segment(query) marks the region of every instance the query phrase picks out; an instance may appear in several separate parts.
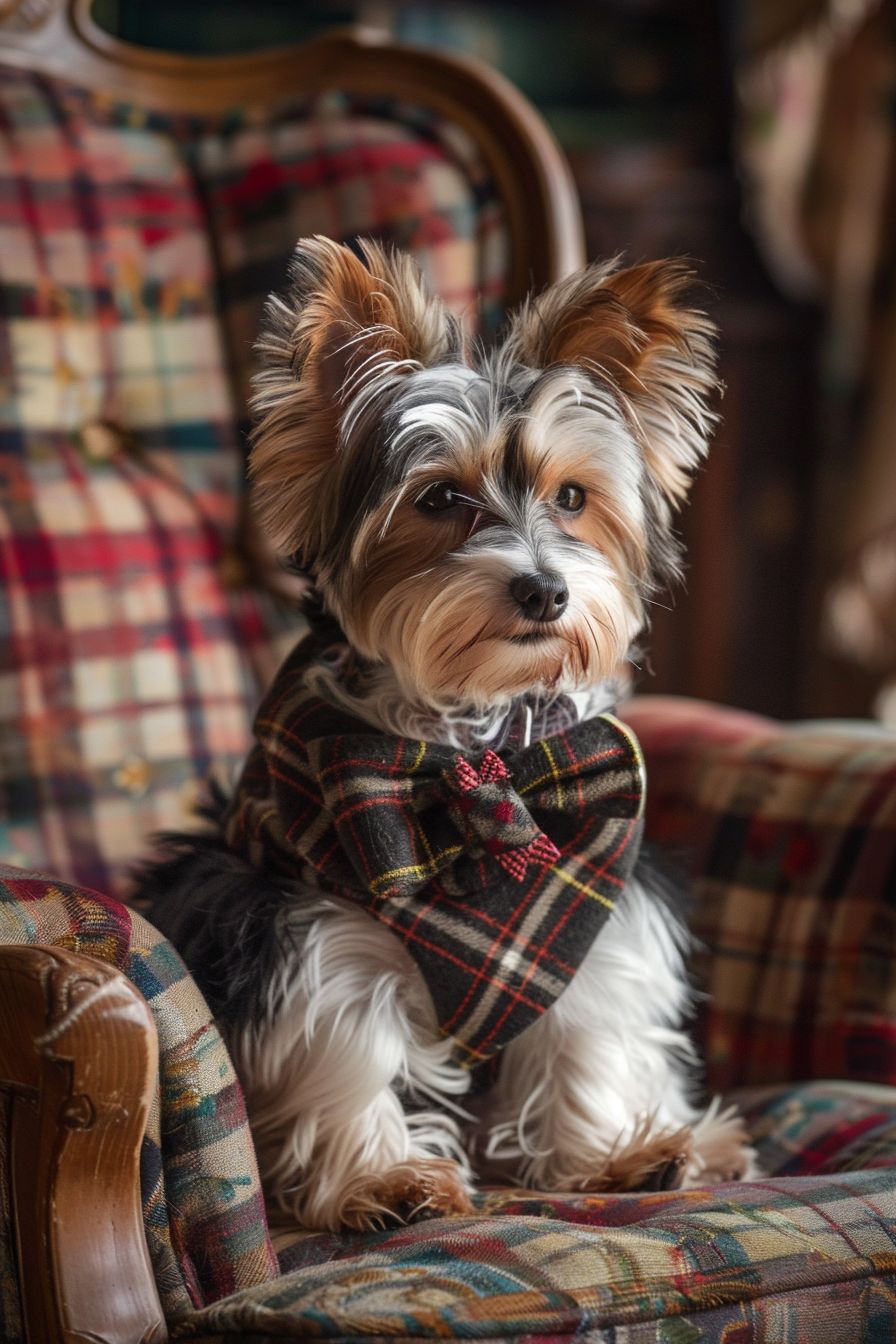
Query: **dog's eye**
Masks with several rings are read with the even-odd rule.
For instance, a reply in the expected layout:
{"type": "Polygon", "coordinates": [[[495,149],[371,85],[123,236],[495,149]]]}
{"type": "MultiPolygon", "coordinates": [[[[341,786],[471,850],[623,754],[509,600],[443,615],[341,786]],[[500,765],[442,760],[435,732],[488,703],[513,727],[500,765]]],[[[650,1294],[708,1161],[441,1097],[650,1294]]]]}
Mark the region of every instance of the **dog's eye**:
{"type": "Polygon", "coordinates": [[[555,498],[555,502],[560,509],[572,513],[579,513],[584,506],[586,496],[584,488],[574,483],[564,483],[559,489],[555,498]]]}
{"type": "Polygon", "coordinates": [[[429,486],[415,501],[416,507],[422,511],[435,513],[447,511],[454,508],[462,502],[457,484],[451,481],[440,481],[429,486]]]}

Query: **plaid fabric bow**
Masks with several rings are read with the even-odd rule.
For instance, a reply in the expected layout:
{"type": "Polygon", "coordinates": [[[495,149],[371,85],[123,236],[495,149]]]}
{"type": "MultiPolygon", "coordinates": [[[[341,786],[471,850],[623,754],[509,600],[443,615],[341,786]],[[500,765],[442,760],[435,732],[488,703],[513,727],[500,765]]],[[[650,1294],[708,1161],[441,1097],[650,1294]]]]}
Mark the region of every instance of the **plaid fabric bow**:
{"type": "Polygon", "coordinates": [[[642,758],[634,736],[611,715],[598,716],[514,753],[460,753],[443,746],[375,732],[305,688],[304,673],[312,655],[303,644],[287,659],[254,724],[258,742],[245,767],[225,823],[229,845],[253,864],[290,881],[291,889],[335,894],[355,900],[403,940],[424,974],[443,1031],[454,1039],[457,1058],[470,1068],[491,1057],[535,1020],[564,991],[622,893],[639,848],[644,787],[642,758]]]}

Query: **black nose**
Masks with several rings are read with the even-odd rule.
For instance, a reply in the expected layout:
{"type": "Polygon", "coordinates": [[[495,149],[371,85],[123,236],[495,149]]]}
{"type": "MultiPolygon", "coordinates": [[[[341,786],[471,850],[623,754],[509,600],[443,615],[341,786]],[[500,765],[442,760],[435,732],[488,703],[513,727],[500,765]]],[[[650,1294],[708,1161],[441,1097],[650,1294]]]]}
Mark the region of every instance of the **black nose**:
{"type": "Polygon", "coordinates": [[[544,622],[554,621],[562,615],[566,608],[569,598],[568,590],[563,580],[556,574],[545,572],[538,572],[514,578],[510,584],[510,591],[522,612],[528,619],[544,622]]]}

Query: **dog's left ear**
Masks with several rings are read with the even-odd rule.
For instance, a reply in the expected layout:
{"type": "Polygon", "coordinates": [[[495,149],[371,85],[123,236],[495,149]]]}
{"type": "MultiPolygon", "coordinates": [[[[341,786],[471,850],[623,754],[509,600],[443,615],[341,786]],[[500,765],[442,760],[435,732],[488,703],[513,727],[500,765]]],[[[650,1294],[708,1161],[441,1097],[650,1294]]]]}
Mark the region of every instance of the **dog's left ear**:
{"type": "Polygon", "coordinates": [[[346,246],[321,236],[300,240],[291,263],[287,291],[269,299],[258,344],[261,366],[254,378],[252,451],[249,465],[256,513],[273,548],[310,570],[316,566],[325,539],[338,525],[338,497],[341,480],[357,468],[357,458],[343,451],[345,426],[365,416],[371,421],[410,372],[463,356],[460,325],[428,290],[420,270],[409,256],[360,239],[361,258],[346,246]]]}
{"type": "Polygon", "coordinates": [[[662,260],[619,270],[616,262],[596,264],[578,274],[566,278],[524,304],[513,317],[505,346],[512,357],[532,368],[574,365],[617,391],[642,450],[649,475],[668,506],[678,505],[686,496],[692,472],[706,452],[716,417],[708,404],[719,385],[715,373],[714,326],[703,313],[691,307],[686,296],[693,286],[693,272],[683,260],[662,260]]]}

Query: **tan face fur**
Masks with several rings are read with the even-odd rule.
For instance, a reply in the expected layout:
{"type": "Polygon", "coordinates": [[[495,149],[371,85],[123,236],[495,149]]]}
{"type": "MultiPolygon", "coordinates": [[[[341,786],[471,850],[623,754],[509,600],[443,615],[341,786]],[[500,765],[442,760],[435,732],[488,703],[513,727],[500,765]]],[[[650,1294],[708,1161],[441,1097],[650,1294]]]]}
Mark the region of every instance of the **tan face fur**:
{"type": "Polygon", "coordinates": [[[258,380],[252,472],[262,521],[285,554],[297,553],[353,647],[372,662],[388,664],[408,694],[435,706],[464,702],[484,707],[528,690],[580,689],[612,677],[644,624],[644,596],[676,566],[670,517],[704,451],[713,418],[706,404],[715,386],[709,322],[682,302],[688,274],[677,262],[652,263],[625,271],[595,266],[528,301],[512,320],[504,345],[488,356],[464,351],[456,325],[426,290],[409,260],[364,244],[366,267],[346,248],[318,239],[299,245],[291,296],[273,303],[260,349],[266,364],[258,380]],[[513,578],[534,572],[560,576],[569,594],[562,616],[545,624],[528,618],[509,592],[513,578]],[[425,501],[447,489],[454,506],[433,510],[425,501]]]}

